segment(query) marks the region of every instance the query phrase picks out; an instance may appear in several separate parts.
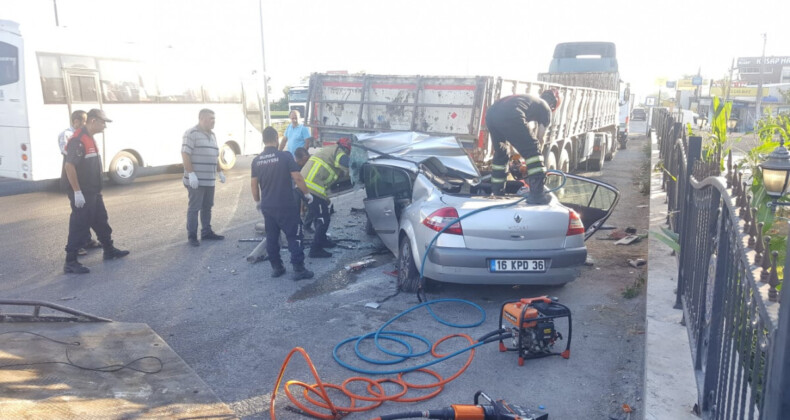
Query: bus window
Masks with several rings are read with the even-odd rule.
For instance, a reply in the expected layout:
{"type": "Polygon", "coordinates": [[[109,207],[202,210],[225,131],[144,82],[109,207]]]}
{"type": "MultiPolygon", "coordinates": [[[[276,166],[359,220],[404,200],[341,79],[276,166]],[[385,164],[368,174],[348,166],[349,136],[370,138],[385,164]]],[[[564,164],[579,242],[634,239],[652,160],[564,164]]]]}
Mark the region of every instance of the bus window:
{"type": "Polygon", "coordinates": [[[77,103],[83,102],[94,103],[98,102],[98,94],[96,90],[95,80],[95,76],[91,75],[70,74],[69,78],[72,102],[77,103]]]}
{"type": "Polygon", "coordinates": [[[66,103],[65,88],[58,57],[50,55],[39,55],[38,59],[44,102],[46,104],[61,104],[66,103]]]}
{"type": "Polygon", "coordinates": [[[140,62],[103,59],[99,59],[99,63],[101,78],[103,101],[110,103],[129,103],[150,102],[149,92],[143,82],[140,62]]]}
{"type": "Polygon", "coordinates": [[[0,42],[0,86],[18,82],[19,81],[18,48],[12,45],[6,43],[0,42]]]}
{"type": "Polygon", "coordinates": [[[241,101],[240,83],[231,80],[226,82],[221,82],[217,81],[205,84],[203,87],[204,98],[206,102],[217,103],[237,103],[241,101]]]}

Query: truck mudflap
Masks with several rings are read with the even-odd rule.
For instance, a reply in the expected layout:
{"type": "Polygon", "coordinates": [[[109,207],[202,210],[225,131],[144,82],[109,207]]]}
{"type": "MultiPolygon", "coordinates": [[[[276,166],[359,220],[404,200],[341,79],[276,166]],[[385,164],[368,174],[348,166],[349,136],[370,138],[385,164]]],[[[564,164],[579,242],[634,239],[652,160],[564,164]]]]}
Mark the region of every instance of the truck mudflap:
{"type": "Polygon", "coordinates": [[[4,388],[0,403],[3,418],[67,419],[84,417],[88,412],[93,417],[110,419],[133,418],[237,418],[233,411],[219,399],[207,385],[148,325],[140,323],[120,323],[47,302],[8,300],[0,300],[0,381],[4,388]],[[20,309],[28,311],[24,313],[7,312],[20,309]]]}

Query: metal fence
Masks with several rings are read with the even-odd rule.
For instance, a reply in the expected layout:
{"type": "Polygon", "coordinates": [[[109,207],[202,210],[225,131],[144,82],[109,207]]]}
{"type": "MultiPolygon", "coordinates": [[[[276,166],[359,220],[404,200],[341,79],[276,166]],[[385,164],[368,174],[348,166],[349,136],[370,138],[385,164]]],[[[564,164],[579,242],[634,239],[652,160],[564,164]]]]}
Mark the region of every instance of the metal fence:
{"type": "Polygon", "coordinates": [[[689,135],[667,110],[655,109],[652,116],[652,127],[658,137],[660,156],[664,169],[663,185],[667,194],[668,214],[667,222],[672,230],[680,234],[680,252],[678,256],[678,279],[676,308],[682,309],[689,339],[698,391],[698,408],[703,419],[790,419],[790,355],[786,356],[786,349],[790,351],[790,305],[780,306],[777,288],[778,280],[776,262],[777,253],[765,250],[770,238],[762,237],[762,225],[755,222],[756,209],[750,208],[749,188],[731,168],[722,176],[707,176],[712,171],[701,164],[702,138],[689,135]]]}

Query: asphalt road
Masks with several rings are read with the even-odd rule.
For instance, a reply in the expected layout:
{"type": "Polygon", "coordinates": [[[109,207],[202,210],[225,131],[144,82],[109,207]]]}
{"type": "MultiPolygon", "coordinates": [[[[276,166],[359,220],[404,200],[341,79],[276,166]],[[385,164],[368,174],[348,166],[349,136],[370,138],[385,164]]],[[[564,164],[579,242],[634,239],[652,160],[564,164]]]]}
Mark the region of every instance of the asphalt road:
{"type": "MultiPolygon", "coordinates": [[[[280,366],[290,350],[298,346],[307,350],[323,380],[338,383],[355,374],[337,364],[332,357],[332,347],[345,338],[375,331],[382,323],[419,302],[412,294],[395,294],[394,258],[383,250],[378,239],[364,235],[365,222],[361,192],[335,202],[335,213],[330,232],[334,238],[360,241],[347,243],[356,249],[337,249],[333,259],[308,261],[308,267],[317,272],[314,279],[295,282],[286,277],[272,280],[268,263],[250,264],[244,259],[256,244],[237,240],[258,237],[253,226],[260,221],[249,191],[249,158],[241,158],[236,168],[228,172],[228,182],[217,187],[212,226],[227,239],[193,248],[187,244],[185,228],[186,192],[178,174],[163,174],[141,178],[130,186],[108,186],[104,192],[116,247],[132,250],[126,259],[104,262],[98,249],[80,260],[92,270],[87,276],[62,274],[69,210],[67,198],[56,192],[40,192],[0,197],[0,297],[49,301],[122,322],[143,322],[151,326],[241,418],[269,419],[268,404],[280,366]],[[343,267],[375,252],[376,264],[352,274],[343,267]],[[364,306],[372,302],[381,302],[377,310],[364,306]]],[[[463,298],[482,306],[487,317],[481,326],[467,329],[451,328],[434,321],[423,307],[400,320],[392,328],[420,334],[434,340],[452,333],[466,333],[476,338],[495,328],[502,301],[551,294],[573,310],[574,324],[570,360],[554,357],[528,361],[520,368],[513,353],[500,353],[495,343],[478,349],[468,370],[429,402],[408,404],[386,403],[372,412],[348,415],[348,419],[365,419],[384,414],[470,403],[476,391],[532,408],[544,407],[552,419],[625,417],[619,409],[623,402],[637,408],[634,418],[639,418],[644,377],[644,294],[634,299],[623,299],[621,291],[644,271],[627,266],[624,258],[640,254],[636,247],[621,255],[621,247],[592,238],[587,244],[597,265],[583,268],[581,277],[563,288],[442,285],[429,291],[430,299],[463,298]]],[[[648,225],[636,206],[649,200],[636,192],[634,177],[643,158],[644,137],[635,139],[599,172],[588,174],[619,186],[624,194],[609,224],[622,227],[648,225]]],[[[480,317],[476,310],[455,303],[435,306],[435,312],[454,322],[474,322],[480,317]]],[[[284,378],[314,382],[303,360],[295,357],[284,378]]],[[[445,378],[455,372],[467,358],[463,355],[433,367],[445,378]]],[[[283,408],[289,404],[279,391],[277,418],[305,418],[283,408]]],[[[406,379],[417,384],[435,381],[426,374],[412,373],[406,379]]],[[[443,344],[440,350],[450,352],[463,346],[460,339],[443,344]]],[[[362,366],[347,347],[339,352],[346,361],[362,366]]],[[[386,385],[388,392],[397,392],[399,387],[386,385]]],[[[565,324],[557,323],[565,334],[565,324]]],[[[341,396],[336,403],[346,405],[341,396]]]]}

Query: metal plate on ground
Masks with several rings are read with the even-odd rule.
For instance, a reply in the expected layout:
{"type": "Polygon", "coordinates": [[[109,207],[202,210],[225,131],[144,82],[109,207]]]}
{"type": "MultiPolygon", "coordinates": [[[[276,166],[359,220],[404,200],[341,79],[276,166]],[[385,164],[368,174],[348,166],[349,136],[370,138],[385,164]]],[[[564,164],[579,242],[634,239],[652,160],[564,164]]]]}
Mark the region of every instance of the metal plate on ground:
{"type": "Polygon", "coordinates": [[[0,324],[0,367],[0,389],[0,412],[3,418],[57,419],[90,418],[122,419],[133,418],[177,418],[236,419],[234,412],[218,398],[200,377],[146,324],[107,322],[14,322],[0,324]],[[69,360],[78,366],[96,368],[126,364],[141,358],[147,358],[131,364],[133,368],[154,373],[146,373],[126,368],[112,372],[87,370],[66,364],[69,360]],[[25,366],[7,366],[20,364],[33,364],[25,366]]]}

